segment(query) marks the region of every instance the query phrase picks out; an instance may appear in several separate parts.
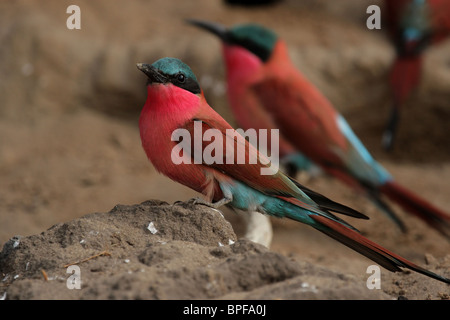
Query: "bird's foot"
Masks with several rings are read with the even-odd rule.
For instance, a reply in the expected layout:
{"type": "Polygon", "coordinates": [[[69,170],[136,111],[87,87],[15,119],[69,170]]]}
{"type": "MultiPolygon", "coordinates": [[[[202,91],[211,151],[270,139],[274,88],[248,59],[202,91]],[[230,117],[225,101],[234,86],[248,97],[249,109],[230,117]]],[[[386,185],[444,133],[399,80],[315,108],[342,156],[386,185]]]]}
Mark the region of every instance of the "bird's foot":
{"type": "Polygon", "coordinates": [[[204,205],[211,208],[216,209],[217,209],[222,206],[227,204],[232,201],[232,199],[224,197],[224,198],[216,202],[210,202],[201,198],[196,197],[189,200],[188,199],[188,203],[191,203],[195,205],[197,204],[204,205]]]}

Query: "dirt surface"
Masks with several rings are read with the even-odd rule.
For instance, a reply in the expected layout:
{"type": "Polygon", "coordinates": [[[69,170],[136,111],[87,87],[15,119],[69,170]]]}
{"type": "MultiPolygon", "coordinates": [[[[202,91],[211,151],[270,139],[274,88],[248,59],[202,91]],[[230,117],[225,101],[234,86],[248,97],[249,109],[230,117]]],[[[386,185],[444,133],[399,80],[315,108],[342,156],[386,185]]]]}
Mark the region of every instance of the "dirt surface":
{"type": "Polygon", "coordinates": [[[108,213],[91,214],[70,222],[57,224],[41,234],[8,242],[0,257],[0,268],[7,274],[5,282],[10,283],[7,293],[9,299],[52,299],[56,296],[60,299],[151,299],[263,298],[274,299],[345,298],[339,295],[341,290],[348,291],[347,298],[389,298],[386,294],[376,291],[370,291],[353,278],[305,263],[297,263],[293,259],[271,251],[248,240],[237,240],[232,228],[219,211],[201,206],[194,207],[188,203],[169,204],[158,201],[148,201],[140,205],[132,206],[117,206],[108,213]],[[80,286],[83,290],[67,289],[69,277],[66,271],[70,264],[80,268],[80,286]],[[315,282],[315,278],[323,279],[329,283],[330,287],[317,288],[308,282],[315,282]]]}
{"type": "MultiPolygon", "coordinates": [[[[390,101],[386,78],[395,53],[383,31],[368,31],[365,26],[367,5],[380,2],[340,0],[339,5],[329,1],[280,1],[274,6],[251,9],[226,5],[219,1],[76,1],[81,9],[81,30],[67,30],[66,25],[68,1],[0,1],[0,246],[0,296],[9,299],[330,299],[449,299],[449,286],[415,273],[392,273],[381,269],[381,290],[369,290],[366,286],[370,261],[309,227],[285,220],[273,219],[274,237],[270,250],[242,239],[242,226],[240,217],[224,208],[223,213],[231,225],[216,212],[201,206],[173,202],[197,196],[194,192],[156,173],[146,158],[140,143],[137,120],[146,97],[145,78],[135,67],[136,62],[152,62],[164,56],[179,57],[190,65],[199,79],[210,104],[233,124],[225,96],[224,73],[219,42],[215,38],[183,23],[186,18],[208,19],[229,25],[252,21],[271,27],[287,41],[294,63],[332,102],[345,117],[375,157],[403,184],[444,210],[449,207],[450,155],[448,128],[450,117],[450,40],[426,53],[422,82],[404,110],[396,148],[390,155],[381,150],[380,140],[390,101]],[[68,290],[66,281],[70,275],[64,265],[74,263],[81,268],[82,290],[68,290]],[[157,232],[153,234],[149,225],[152,221],[157,232]]],[[[326,177],[311,178],[301,174],[297,178],[307,186],[370,216],[370,221],[347,220],[372,240],[432,271],[450,277],[450,243],[438,233],[394,206],[410,231],[404,235],[368,201],[334,180],[326,177]]]]}

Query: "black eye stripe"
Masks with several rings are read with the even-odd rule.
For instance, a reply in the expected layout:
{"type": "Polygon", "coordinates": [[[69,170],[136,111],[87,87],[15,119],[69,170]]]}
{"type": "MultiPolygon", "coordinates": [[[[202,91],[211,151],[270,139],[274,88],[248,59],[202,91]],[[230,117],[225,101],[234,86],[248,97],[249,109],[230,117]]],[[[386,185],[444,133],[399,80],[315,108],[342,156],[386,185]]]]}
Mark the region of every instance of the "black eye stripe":
{"type": "Polygon", "coordinates": [[[174,84],[181,88],[196,94],[200,93],[201,91],[199,84],[194,80],[190,78],[186,78],[185,76],[185,79],[183,83],[177,82],[179,83],[174,84]]]}
{"type": "Polygon", "coordinates": [[[264,62],[265,62],[270,58],[271,52],[257,43],[250,39],[237,39],[232,42],[234,43],[241,46],[245,48],[257,56],[264,62]]]}
{"type": "Polygon", "coordinates": [[[180,72],[174,75],[170,76],[170,82],[171,82],[176,85],[185,83],[187,79],[186,75],[180,72]]]}
{"type": "Polygon", "coordinates": [[[176,78],[180,83],[184,83],[186,78],[184,74],[181,73],[177,75],[176,78]]]}
{"type": "Polygon", "coordinates": [[[174,75],[169,75],[162,72],[159,72],[167,78],[166,82],[169,82],[176,86],[186,90],[195,94],[197,94],[201,93],[201,89],[197,81],[193,79],[188,77],[183,73],[178,73],[174,75]]]}
{"type": "Polygon", "coordinates": [[[181,88],[191,92],[195,94],[197,94],[201,92],[201,90],[198,83],[194,80],[185,76],[183,73],[178,73],[172,77],[170,82],[175,85],[181,88]]]}

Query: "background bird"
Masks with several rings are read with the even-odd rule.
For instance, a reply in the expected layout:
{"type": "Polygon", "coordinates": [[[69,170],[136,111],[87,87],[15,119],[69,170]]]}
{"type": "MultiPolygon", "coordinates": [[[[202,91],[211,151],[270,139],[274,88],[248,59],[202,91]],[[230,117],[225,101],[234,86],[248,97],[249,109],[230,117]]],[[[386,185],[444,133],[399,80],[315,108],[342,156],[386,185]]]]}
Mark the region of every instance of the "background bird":
{"type": "Polygon", "coordinates": [[[400,110],[420,82],[423,58],[423,55],[427,48],[444,40],[450,33],[450,0],[385,0],[385,5],[386,21],[388,26],[389,34],[396,50],[396,56],[390,72],[390,84],[393,97],[393,104],[391,108],[391,113],[383,135],[382,144],[385,149],[390,150],[393,146],[400,117],[400,110]]]}
{"type": "Polygon", "coordinates": [[[276,169],[265,175],[261,174],[262,169],[272,168],[269,161],[242,136],[238,133],[218,114],[208,104],[193,72],[186,64],[175,58],[163,58],[151,64],[138,64],[137,67],[148,76],[147,98],[139,119],[139,127],[142,144],[147,156],[157,170],[168,177],[205,195],[207,199],[194,201],[216,208],[222,205],[227,205],[243,210],[258,211],[264,214],[292,219],[306,224],[326,234],[371,259],[392,272],[399,271],[404,267],[446,283],[450,283],[449,279],[429,271],[385,249],[364,237],[354,228],[331,212],[367,219],[366,216],[350,208],[335,202],[305,187],[276,169]],[[205,131],[212,129],[222,137],[224,142],[222,152],[222,161],[209,163],[196,161],[198,153],[203,151],[210,145],[202,139],[205,131]],[[259,161],[255,164],[248,164],[248,160],[243,164],[229,163],[224,162],[230,155],[229,145],[233,146],[232,158],[236,159],[237,155],[235,151],[239,145],[244,145],[246,159],[254,155],[259,161]],[[178,128],[190,133],[193,147],[186,150],[177,149],[178,144],[173,138],[173,134],[178,128]],[[172,161],[174,153],[178,155],[182,154],[183,161],[176,164],[172,161]],[[195,131],[199,126],[201,131],[195,131]]]}
{"type": "MultiPolygon", "coordinates": [[[[280,129],[280,157],[299,152],[329,175],[333,176],[366,195],[402,229],[407,230],[404,224],[380,195],[383,194],[409,212],[420,218],[450,239],[450,216],[424,199],[397,183],[391,175],[373,157],[354,133],[348,123],[334,108],[324,95],[295,68],[289,57],[286,43],[272,31],[259,25],[251,24],[238,25],[229,29],[221,25],[205,21],[189,20],[190,23],[214,34],[222,40],[224,58],[226,67],[229,103],[238,124],[245,129],[252,128],[280,129]]],[[[301,165],[291,162],[291,167],[301,169],[301,165]]]]}

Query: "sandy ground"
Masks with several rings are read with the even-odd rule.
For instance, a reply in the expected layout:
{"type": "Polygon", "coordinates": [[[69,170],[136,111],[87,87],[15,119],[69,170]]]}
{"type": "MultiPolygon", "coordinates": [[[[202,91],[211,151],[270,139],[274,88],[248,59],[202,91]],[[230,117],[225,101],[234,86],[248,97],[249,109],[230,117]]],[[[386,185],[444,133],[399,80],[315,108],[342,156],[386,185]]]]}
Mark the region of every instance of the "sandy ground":
{"type": "MultiPolygon", "coordinates": [[[[381,270],[381,290],[368,290],[365,286],[368,267],[372,262],[308,227],[287,221],[274,219],[274,238],[270,251],[242,240],[224,249],[227,253],[213,253],[219,228],[228,228],[225,221],[215,221],[221,227],[206,231],[203,237],[216,239],[202,243],[195,239],[164,234],[158,241],[170,243],[170,249],[156,248],[146,229],[148,218],[134,217],[115,219],[106,214],[118,204],[132,205],[155,199],[171,203],[197,196],[192,191],[156,173],[146,158],[140,144],[137,120],[145,99],[145,78],[135,67],[136,62],[152,62],[164,56],[175,56],[187,62],[198,76],[210,104],[233,124],[225,97],[224,73],[219,42],[215,38],[185,24],[185,18],[207,19],[228,25],[252,21],[271,27],[286,39],[294,62],[327,96],[345,117],[376,158],[403,184],[444,210],[449,206],[450,154],[448,128],[450,116],[450,41],[427,51],[421,85],[404,110],[396,148],[390,155],[383,152],[380,145],[381,133],[388,113],[389,99],[386,77],[395,52],[382,31],[370,31],[365,28],[366,7],[374,1],[343,1],[334,5],[327,1],[281,1],[274,7],[253,8],[229,7],[218,1],[168,1],[78,1],[82,14],[82,30],[67,30],[66,25],[68,1],[1,1],[0,9],[0,244],[6,244],[13,236],[22,235],[18,249],[11,257],[7,245],[3,248],[0,295],[8,289],[6,298],[17,299],[175,298],[338,299],[396,299],[400,296],[410,299],[449,299],[449,286],[413,273],[394,274],[381,270]],[[84,290],[67,292],[62,278],[67,276],[61,264],[76,262],[105,251],[111,253],[82,263],[89,271],[90,286],[84,290]],[[184,261],[170,258],[185,250],[199,253],[197,262],[181,270],[184,261]],[[173,273],[157,281],[158,267],[151,264],[152,255],[170,257],[159,261],[173,273]],[[249,267],[248,263],[264,271],[245,285],[239,278],[249,267]],[[104,230],[104,236],[93,245],[84,246],[79,243],[89,232],[104,230]],[[204,279],[210,273],[210,281],[200,282],[198,290],[186,290],[187,278],[204,279]],[[216,278],[235,284],[225,288],[219,285],[211,291],[202,288],[216,278]],[[219,271],[227,256],[236,260],[223,274],[219,271]],[[117,240],[118,248],[111,247],[111,236],[119,232],[128,236],[117,240]],[[304,282],[321,290],[297,290],[304,282]],[[143,279],[153,284],[151,288],[134,286],[143,279]],[[29,270],[22,270],[29,261],[38,262],[29,270]],[[136,275],[141,267],[147,270],[146,276],[136,275]],[[42,270],[46,271],[53,281],[45,281],[42,270]],[[120,264],[125,259],[131,259],[133,266],[120,264]],[[112,294],[105,293],[112,287],[121,289],[112,294]],[[99,271],[95,264],[111,265],[99,271]],[[213,271],[207,271],[204,263],[213,265],[213,271]],[[134,279],[125,278],[131,269],[134,279]],[[48,245],[48,251],[36,249],[48,245]],[[47,255],[55,257],[48,263],[47,255]]],[[[299,175],[298,179],[307,186],[367,214],[370,221],[348,220],[370,239],[439,274],[450,276],[450,243],[438,233],[394,206],[409,228],[408,234],[402,234],[371,203],[330,178],[299,175]]],[[[224,213],[239,238],[242,230],[240,218],[224,209],[224,213]]],[[[148,215],[161,212],[159,206],[153,206],[148,215]]],[[[227,237],[236,236],[231,229],[227,237]]]]}

